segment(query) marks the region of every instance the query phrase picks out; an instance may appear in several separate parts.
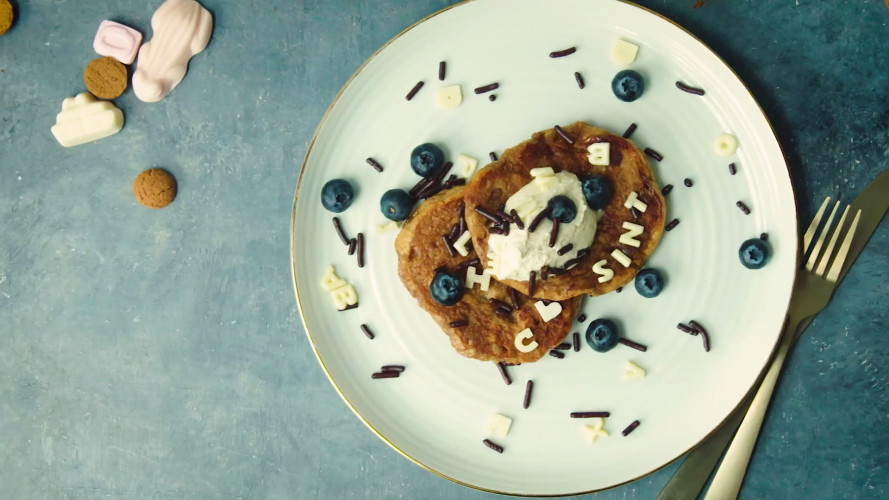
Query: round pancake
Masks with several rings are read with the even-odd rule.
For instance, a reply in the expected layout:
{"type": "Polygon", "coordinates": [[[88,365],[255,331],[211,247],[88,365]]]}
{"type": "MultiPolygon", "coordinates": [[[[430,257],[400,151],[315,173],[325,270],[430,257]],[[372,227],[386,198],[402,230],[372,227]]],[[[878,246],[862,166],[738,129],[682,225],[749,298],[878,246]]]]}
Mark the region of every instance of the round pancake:
{"type": "MultiPolygon", "coordinates": [[[[562,300],[585,294],[596,296],[609,292],[630,282],[653,251],[662,235],[666,213],[665,203],[646,157],[633,143],[604,129],[593,127],[583,122],[576,122],[562,129],[575,141],[571,145],[553,129],[535,132],[530,139],[504,151],[499,160],[479,170],[465,186],[466,219],[474,244],[483,265],[488,269],[487,243],[491,221],[474,211],[477,206],[494,213],[513,194],[532,180],[530,172],[534,168],[551,167],[557,171],[568,171],[579,177],[586,174],[598,174],[606,176],[612,187],[613,195],[598,223],[590,254],[582,259],[577,267],[558,275],[551,275],[543,281],[538,270],[534,297],[552,300],[562,300]],[[610,166],[596,166],[589,163],[587,148],[591,143],[610,142],[610,166]],[[644,226],[644,233],[636,238],[642,242],[638,248],[619,243],[620,236],[627,231],[621,227],[625,221],[644,226]],[[647,209],[636,218],[631,210],[623,206],[631,192],[636,192],[639,200],[647,204],[647,209]],[[603,284],[598,281],[599,275],[593,272],[592,265],[601,260],[607,260],[606,267],[614,272],[613,278],[603,284]],[[611,256],[613,249],[621,249],[632,261],[626,268],[611,256]]],[[[529,281],[503,280],[505,284],[527,294],[529,281]]]]}
{"type": "MultiPolygon", "coordinates": [[[[506,317],[498,315],[489,300],[493,298],[510,304],[508,287],[492,278],[487,292],[482,292],[479,285],[466,290],[462,299],[454,306],[442,306],[431,297],[429,289],[435,270],[443,266],[453,271],[462,263],[476,259],[475,253],[470,251],[468,256],[450,256],[442,240],[442,235],[448,233],[453,225],[459,222],[459,212],[463,199],[463,187],[459,186],[440,193],[423,201],[402,228],[395,241],[395,247],[398,257],[398,273],[405,286],[423,309],[427,311],[450,338],[452,346],[461,354],[471,358],[512,363],[525,363],[537,360],[567,336],[580,303],[580,297],[561,302],[562,312],[549,322],[543,322],[532,301],[524,294],[516,293],[520,308],[506,317]],[[525,354],[515,348],[515,336],[526,328],[530,328],[538,345],[533,351],[525,354]],[[468,320],[468,326],[455,328],[448,323],[463,319],[468,320]]],[[[458,275],[465,280],[466,272],[461,270],[458,275]]],[[[481,273],[482,267],[476,264],[476,272],[481,273]]]]}

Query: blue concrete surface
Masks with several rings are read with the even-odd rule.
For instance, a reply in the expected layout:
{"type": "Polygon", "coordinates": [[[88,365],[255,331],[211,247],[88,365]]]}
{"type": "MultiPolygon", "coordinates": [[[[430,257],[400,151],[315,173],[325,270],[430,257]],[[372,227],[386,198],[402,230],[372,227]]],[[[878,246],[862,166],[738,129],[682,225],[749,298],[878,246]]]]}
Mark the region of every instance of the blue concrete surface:
{"type": "MultiPolygon", "coordinates": [[[[159,2],[111,1],[17,0],[17,22],[0,44],[0,498],[486,498],[491,496],[450,483],[408,462],[371,434],[338,397],[315,360],[300,323],[290,278],[288,233],[293,192],[308,141],[332,98],[354,70],[384,42],[414,21],[451,3],[445,0],[204,1],[215,15],[215,32],[207,50],[193,60],[184,82],[161,104],[143,104],[129,92],[116,101],[127,116],[124,132],[96,144],[65,150],[48,133],[63,98],[83,90],[82,69],[95,56],[90,45],[99,21],[110,17],[149,33],[150,17],[159,2]],[[131,181],[139,171],[158,165],[175,174],[181,192],[173,205],[161,211],[145,210],[132,199],[131,181]]],[[[640,3],[680,23],[716,50],[750,87],[772,121],[790,165],[803,220],[809,219],[824,195],[850,199],[889,164],[889,75],[884,64],[889,50],[889,9],[881,0],[707,0],[697,9],[693,0],[647,0],[640,3]]],[[[885,220],[829,307],[809,328],[787,364],[742,492],[742,498],[886,498],[889,494],[889,299],[889,224],[885,220]]],[[[673,465],[651,476],[592,497],[606,499],[655,497],[677,466],[673,465]]]]}

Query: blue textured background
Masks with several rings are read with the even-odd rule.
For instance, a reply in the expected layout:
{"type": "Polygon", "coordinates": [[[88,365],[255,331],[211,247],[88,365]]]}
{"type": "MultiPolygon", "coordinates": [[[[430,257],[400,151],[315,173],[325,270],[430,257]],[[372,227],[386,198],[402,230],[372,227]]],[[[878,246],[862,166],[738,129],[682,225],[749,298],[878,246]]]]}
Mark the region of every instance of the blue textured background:
{"type": "MultiPolygon", "coordinates": [[[[141,103],[130,92],[116,100],[128,120],[122,134],[73,149],[59,148],[49,131],[63,98],[83,90],[82,69],[94,57],[91,42],[101,19],[115,19],[150,34],[150,16],[160,2],[17,0],[17,22],[0,43],[0,498],[480,498],[490,496],[450,483],[408,462],[371,434],[338,397],[315,360],[300,323],[290,277],[288,232],[293,194],[305,148],[330,101],[352,72],[383,43],[413,22],[453,2],[434,0],[204,1],[215,16],[215,31],[208,49],[193,60],[184,82],[160,104],[141,103]],[[166,167],[178,178],[180,193],[174,204],[160,212],[144,209],[133,200],[130,183],[139,171],[154,166],[166,167]]],[[[772,121],[789,162],[804,221],[825,195],[851,200],[875,175],[889,167],[888,8],[881,0],[709,0],[695,10],[693,0],[639,2],[685,26],[727,60],[750,87],[772,121]]],[[[745,498],[886,498],[889,494],[889,317],[887,310],[889,223],[883,223],[829,307],[811,326],[788,361],[742,493],[745,498]]],[[[675,465],[595,498],[654,498],[675,469],[675,465]]]]}

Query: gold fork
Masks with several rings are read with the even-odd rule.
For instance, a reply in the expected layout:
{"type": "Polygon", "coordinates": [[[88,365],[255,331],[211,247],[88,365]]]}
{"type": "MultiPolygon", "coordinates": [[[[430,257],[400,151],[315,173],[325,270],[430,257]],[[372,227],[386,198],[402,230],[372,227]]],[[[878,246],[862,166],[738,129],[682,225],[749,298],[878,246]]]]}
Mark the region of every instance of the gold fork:
{"type": "Polygon", "coordinates": [[[804,235],[803,240],[804,255],[809,254],[804,271],[799,272],[795,283],[787,319],[777,351],[747,412],[705,496],[705,500],[729,500],[737,498],[755,444],[778,377],[790,348],[799,337],[804,329],[799,326],[825,308],[831,298],[861,216],[861,210],[857,211],[838,249],[834,252],[849,214],[849,206],[845,207],[838,223],[832,224],[840,206],[840,201],[836,202],[817,239],[815,237],[830,201],[829,197],[824,201],[804,235]],[[826,248],[822,249],[829,233],[830,239],[826,248]]]}

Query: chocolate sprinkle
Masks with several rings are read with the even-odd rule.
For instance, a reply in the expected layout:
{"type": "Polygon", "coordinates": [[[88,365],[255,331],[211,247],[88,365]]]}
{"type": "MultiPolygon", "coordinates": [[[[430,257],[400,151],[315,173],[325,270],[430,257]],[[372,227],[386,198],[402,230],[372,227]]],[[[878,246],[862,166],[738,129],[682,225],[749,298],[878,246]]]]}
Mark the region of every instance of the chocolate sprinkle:
{"type": "Polygon", "coordinates": [[[585,314],[580,314],[577,319],[577,321],[582,323],[582,322],[586,321],[587,317],[585,314]]]}
{"type": "Polygon", "coordinates": [[[580,89],[584,89],[585,85],[585,84],[584,80],[582,76],[579,72],[575,72],[574,74],[575,80],[579,88],[580,89]]]}
{"type": "Polygon", "coordinates": [[[684,181],[684,185],[687,187],[692,187],[693,185],[693,183],[691,179],[689,178],[685,178],[684,181]]]}
{"type": "Polygon", "coordinates": [[[484,209],[479,206],[474,207],[474,211],[479,214],[493,222],[493,223],[498,224],[502,222],[500,218],[484,209]]]}
{"type": "Polygon", "coordinates": [[[479,258],[473,258],[475,259],[468,260],[458,264],[455,270],[459,271],[467,268],[473,266],[480,264],[480,262],[479,258]]]}
{"type": "Polygon", "coordinates": [[[524,229],[524,224],[515,209],[510,210],[510,214],[512,217],[513,223],[515,223],[520,230],[524,229]]]}
{"type": "Polygon", "coordinates": [[[383,372],[373,373],[372,375],[372,379],[381,379],[396,378],[400,376],[400,372],[396,371],[381,371],[383,372]]]}
{"type": "Polygon", "coordinates": [[[565,354],[560,351],[556,350],[549,350],[549,355],[560,359],[564,359],[565,355],[565,354]]]}
{"type": "Polygon", "coordinates": [[[366,158],[366,162],[370,165],[378,172],[383,172],[383,168],[377,161],[370,157],[366,158]]]}
{"type": "Polygon", "coordinates": [[[607,418],[610,416],[610,412],[604,411],[586,411],[582,412],[572,412],[570,415],[571,418],[607,418]]]}
{"type": "Polygon", "coordinates": [[[456,320],[449,323],[449,326],[453,328],[459,328],[467,326],[469,322],[465,319],[460,319],[462,320],[456,320]]]}
{"type": "Polygon", "coordinates": [[[350,256],[354,254],[356,249],[357,241],[355,238],[352,238],[349,243],[348,254],[350,256]]]}
{"type": "Polygon", "coordinates": [[[647,352],[647,346],[640,344],[622,337],[618,341],[618,342],[628,347],[638,350],[642,352],[647,352]]]}
{"type": "Polygon", "coordinates": [[[436,181],[434,178],[423,178],[414,185],[409,191],[409,195],[414,198],[418,198],[418,194],[429,186],[436,181]]]}
{"type": "Polygon", "coordinates": [[[381,367],[381,372],[404,372],[406,368],[402,365],[385,365],[381,367]]]}
{"type": "Polygon", "coordinates": [[[444,164],[440,173],[436,177],[436,182],[439,183],[445,178],[450,171],[453,166],[453,162],[449,161],[444,164]]]}
{"type": "Polygon", "coordinates": [[[495,90],[499,88],[499,84],[497,83],[492,83],[474,89],[475,94],[481,94],[495,90]]]}
{"type": "Polygon", "coordinates": [[[492,102],[494,102],[496,100],[496,96],[495,94],[491,94],[489,97],[489,101],[492,102]]]}
{"type": "Polygon", "coordinates": [[[497,307],[494,312],[500,316],[507,317],[511,316],[511,309],[507,309],[502,307],[497,307]]]}
{"type": "Polygon", "coordinates": [[[673,185],[671,184],[666,184],[662,189],[662,195],[667,195],[672,191],[673,187],[673,185]]]}
{"type": "Polygon", "coordinates": [[[566,342],[562,342],[553,349],[562,350],[571,350],[572,348],[572,344],[566,342]]]}
{"type": "Polygon", "coordinates": [[[350,240],[346,236],[342,228],[340,221],[337,217],[332,217],[333,224],[337,234],[341,240],[345,245],[350,245],[350,240]]]}
{"type": "Polygon", "coordinates": [[[642,215],[642,213],[634,206],[635,207],[631,207],[630,211],[634,219],[639,219],[642,215]]]}
{"type": "Polygon", "coordinates": [[[552,227],[548,244],[549,248],[553,248],[556,242],[558,236],[559,228],[559,222],[557,218],[552,219],[552,227]]]}
{"type": "Polygon", "coordinates": [[[768,234],[764,232],[762,234],[761,232],[760,239],[763,241],[767,241],[768,239],[768,234]]]}
{"type": "Polygon", "coordinates": [[[511,385],[512,381],[507,371],[506,370],[505,366],[502,362],[498,362],[497,364],[498,370],[502,378],[506,385],[511,385]]]}
{"type": "Polygon", "coordinates": [[[409,101],[416,95],[423,86],[425,83],[421,80],[412,88],[406,96],[406,100],[409,101]]]}
{"type": "Polygon", "coordinates": [[[617,293],[621,293],[623,289],[623,287],[619,287],[614,291],[617,293]]]}
{"type": "Polygon", "coordinates": [[[441,61],[439,62],[438,73],[438,79],[441,81],[445,80],[446,72],[446,63],[445,61],[441,61]]]}
{"type": "Polygon", "coordinates": [[[447,251],[450,256],[450,257],[454,257],[457,255],[456,251],[453,247],[448,239],[447,235],[442,235],[441,238],[447,251]]]}
{"type": "Polygon", "coordinates": [[[675,85],[679,89],[685,92],[696,95],[701,96],[705,94],[705,90],[698,88],[689,86],[680,81],[676,81],[675,85]]]}
{"type": "Polygon", "coordinates": [[[576,47],[571,47],[569,48],[552,52],[549,55],[550,58],[558,58],[567,56],[572,54],[576,52],[576,47]]]}
{"type": "Polygon", "coordinates": [[[366,324],[362,324],[361,323],[360,328],[365,335],[371,340],[375,338],[375,336],[373,333],[366,324]]]}
{"type": "Polygon", "coordinates": [[[531,397],[533,389],[533,380],[528,380],[526,384],[525,392],[523,400],[523,408],[528,410],[530,403],[531,397]]]}
{"type": "Polygon", "coordinates": [[[635,420],[626,428],[622,431],[622,436],[626,436],[635,430],[640,424],[639,420],[635,420]]]}
{"type": "Polygon", "coordinates": [[[670,231],[676,227],[679,223],[679,218],[675,218],[665,225],[665,229],[666,231],[670,231]]]}
{"type": "Polygon", "coordinates": [[[495,215],[505,221],[513,222],[512,217],[510,214],[508,214],[501,209],[499,209],[495,211],[495,215]]]}
{"type": "Polygon", "coordinates": [[[551,210],[549,207],[547,207],[537,214],[532,221],[528,227],[528,232],[534,232],[534,231],[540,223],[545,218],[550,214],[551,210]]]}
{"type": "Polygon", "coordinates": [[[657,161],[661,161],[663,160],[663,156],[658,152],[650,148],[644,148],[644,153],[657,161]]]}
{"type": "Polygon", "coordinates": [[[591,252],[590,248],[584,248],[577,251],[576,258],[582,258],[588,256],[591,252]]]}
{"type": "Polygon", "coordinates": [[[734,163],[730,163],[728,167],[729,171],[731,175],[735,175],[737,172],[736,164],[734,163]]]}
{"type": "Polygon", "coordinates": [[[489,233],[492,234],[503,235],[506,233],[505,232],[502,227],[494,226],[489,229],[489,233]]]}
{"type": "MultiPolygon", "coordinates": [[[[549,269],[550,269],[548,265],[544,265],[541,269],[541,279],[544,280],[548,279],[549,273],[549,269]]],[[[548,301],[544,300],[544,305],[548,305],[548,301]]]]}
{"type": "Polygon", "coordinates": [[[574,332],[572,335],[572,341],[573,349],[575,352],[579,352],[580,348],[580,336],[578,332],[574,332]]]}
{"type": "Polygon", "coordinates": [[[448,240],[452,242],[456,240],[459,235],[458,230],[459,232],[459,223],[453,225],[451,229],[447,235],[448,240]]]}
{"type": "Polygon", "coordinates": [[[692,328],[700,334],[703,340],[703,345],[705,352],[710,352],[710,345],[709,336],[707,332],[701,324],[694,320],[690,320],[689,324],[692,328]]]}
{"type": "Polygon", "coordinates": [[[460,185],[464,185],[466,184],[466,180],[462,178],[456,178],[450,179],[450,178],[445,182],[444,187],[447,189],[460,185]]]}
{"type": "Polygon", "coordinates": [[[357,261],[359,269],[364,267],[364,237],[363,233],[359,232],[357,236],[357,261]]]}
{"type": "Polygon", "coordinates": [[[678,323],[676,328],[686,333],[691,335],[696,336],[699,334],[696,330],[689,326],[682,323],[678,323]]]}
{"type": "Polygon", "coordinates": [[[557,251],[557,255],[561,256],[567,253],[573,249],[573,245],[572,243],[568,243],[568,244],[562,247],[557,251]]]}
{"type": "Polygon", "coordinates": [[[512,306],[505,302],[495,298],[490,298],[488,302],[499,308],[502,308],[510,312],[512,311],[512,306]]]}
{"type": "Polygon", "coordinates": [[[517,310],[519,309],[519,304],[516,290],[510,287],[509,290],[509,294],[511,303],[513,308],[517,310]]]}
{"type": "Polygon", "coordinates": [[[484,439],[483,442],[487,447],[497,452],[502,454],[504,450],[501,446],[494,443],[488,439],[484,439]]]}
{"type": "Polygon", "coordinates": [[[563,139],[569,144],[572,145],[574,144],[574,139],[569,136],[559,125],[555,125],[554,128],[555,132],[563,139]]]}
{"type": "Polygon", "coordinates": [[[745,215],[749,215],[752,211],[741,201],[737,201],[736,205],[745,215]]]}
{"type": "Polygon", "coordinates": [[[631,123],[630,125],[623,134],[622,137],[626,139],[630,137],[633,133],[636,130],[637,126],[635,123],[631,123]]]}
{"type": "Polygon", "coordinates": [[[528,296],[532,297],[534,296],[535,288],[536,274],[535,270],[530,272],[529,281],[528,296]]]}

